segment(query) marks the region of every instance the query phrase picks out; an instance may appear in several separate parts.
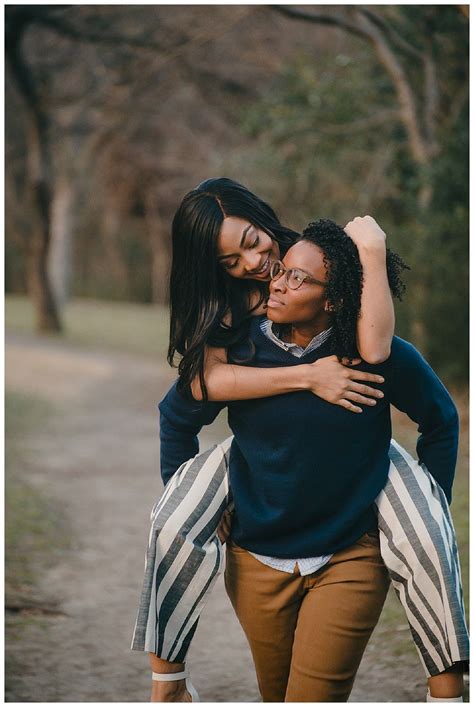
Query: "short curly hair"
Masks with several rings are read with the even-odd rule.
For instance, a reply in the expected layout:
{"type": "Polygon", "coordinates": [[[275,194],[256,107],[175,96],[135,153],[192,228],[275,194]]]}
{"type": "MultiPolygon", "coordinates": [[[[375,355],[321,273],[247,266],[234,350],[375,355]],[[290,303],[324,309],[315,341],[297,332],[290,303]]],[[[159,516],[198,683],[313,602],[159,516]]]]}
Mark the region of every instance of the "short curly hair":
{"type": "MultiPolygon", "coordinates": [[[[358,356],[356,344],[356,330],[357,320],[360,315],[363,272],[357,247],[341,226],[328,219],[319,219],[306,227],[298,240],[307,241],[321,248],[327,273],[326,297],[328,302],[330,319],[333,330],[333,350],[340,360],[344,357],[352,359],[358,356]]],[[[393,296],[401,300],[406,288],[401,278],[402,271],[410,268],[399,255],[387,249],[386,263],[389,285],[393,296]]]]}

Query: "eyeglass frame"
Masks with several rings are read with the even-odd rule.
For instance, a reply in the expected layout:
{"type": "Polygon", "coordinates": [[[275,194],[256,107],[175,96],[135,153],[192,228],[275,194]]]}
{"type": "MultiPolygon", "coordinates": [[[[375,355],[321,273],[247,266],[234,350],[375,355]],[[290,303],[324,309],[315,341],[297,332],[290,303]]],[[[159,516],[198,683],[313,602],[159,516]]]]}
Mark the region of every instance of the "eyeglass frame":
{"type": "Polygon", "coordinates": [[[316,279],[308,273],[300,268],[285,268],[281,260],[278,260],[273,262],[270,271],[270,280],[272,281],[278,279],[283,276],[285,276],[285,282],[287,287],[293,291],[298,289],[306,282],[313,284],[318,284],[326,288],[327,283],[316,279]],[[305,279],[295,287],[290,287],[289,282],[289,277],[288,273],[292,273],[293,272],[298,272],[303,274],[305,279]],[[273,269],[276,265],[280,265],[280,274],[278,275],[272,276],[273,269]]]}

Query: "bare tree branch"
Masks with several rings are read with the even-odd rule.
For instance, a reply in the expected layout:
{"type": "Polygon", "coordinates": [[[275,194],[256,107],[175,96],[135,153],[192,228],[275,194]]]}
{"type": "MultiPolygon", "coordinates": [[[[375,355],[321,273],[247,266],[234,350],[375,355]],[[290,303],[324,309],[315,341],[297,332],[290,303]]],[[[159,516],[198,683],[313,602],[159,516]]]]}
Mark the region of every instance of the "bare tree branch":
{"type": "Polygon", "coordinates": [[[48,14],[42,15],[39,21],[59,33],[77,41],[89,43],[117,46],[117,45],[160,53],[161,57],[160,63],[154,65],[154,71],[159,70],[166,64],[182,55],[190,49],[200,46],[216,39],[229,31],[232,27],[249,14],[255,11],[254,6],[246,7],[218,32],[214,26],[198,32],[182,44],[164,53],[161,46],[157,43],[143,38],[136,38],[100,32],[96,32],[82,28],[78,29],[62,18],[48,14]]]}
{"type": "Polygon", "coordinates": [[[268,7],[292,19],[304,20],[310,22],[332,26],[341,28],[350,33],[366,38],[366,34],[362,29],[346,20],[340,16],[325,14],[315,14],[289,6],[275,5],[269,5],[268,7]]]}
{"type": "Polygon", "coordinates": [[[356,23],[350,23],[343,18],[324,14],[316,14],[285,6],[277,6],[273,5],[269,7],[291,18],[321,24],[333,25],[364,38],[372,44],[381,63],[390,77],[395,89],[400,107],[400,118],[407,132],[409,144],[414,160],[419,164],[426,164],[429,157],[427,147],[418,122],[415,97],[403,67],[377,24],[368,17],[366,12],[362,12],[358,6],[354,6],[356,23]]]}
{"type": "Polygon", "coordinates": [[[360,13],[362,13],[382,30],[384,31],[386,35],[391,37],[396,44],[404,51],[415,58],[422,59],[423,55],[421,51],[411,44],[394,29],[395,28],[383,18],[367,8],[359,5],[358,9],[360,13]]]}
{"type": "Polygon", "coordinates": [[[429,156],[426,143],[421,132],[417,115],[415,97],[407,76],[400,62],[378,28],[363,14],[359,12],[359,19],[371,42],[381,63],[391,78],[397,95],[400,107],[400,116],[408,135],[409,143],[414,160],[420,164],[426,164],[429,156]]]}

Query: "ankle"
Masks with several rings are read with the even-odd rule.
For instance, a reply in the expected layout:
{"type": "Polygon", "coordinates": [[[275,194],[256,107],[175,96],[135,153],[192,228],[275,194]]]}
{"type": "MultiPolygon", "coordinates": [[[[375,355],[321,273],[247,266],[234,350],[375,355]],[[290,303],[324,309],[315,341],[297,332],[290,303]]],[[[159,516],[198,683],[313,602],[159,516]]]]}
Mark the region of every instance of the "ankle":
{"type": "Polygon", "coordinates": [[[170,662],[166,660],[161,658],[155,654],[149,652],[149,658],[150,666],[153,672],[160,674],[177,673],[183,672],[185,669],[185,663],[170,662]]]}
{"type": "Polygon", "coordinates": [[[152,701],[175,702],[183,701],[182,699],[187,693],[186,684],[184,679],[170,682],[163,682],[153,681],[152,686],[152,701]]]}
{"type": "Polygon", "coordinates": [[[449,697],[434,697],[430,694],[430,690],[428,688],[426,700],[428,702],[463,702],[463,696],[449,697]]]}

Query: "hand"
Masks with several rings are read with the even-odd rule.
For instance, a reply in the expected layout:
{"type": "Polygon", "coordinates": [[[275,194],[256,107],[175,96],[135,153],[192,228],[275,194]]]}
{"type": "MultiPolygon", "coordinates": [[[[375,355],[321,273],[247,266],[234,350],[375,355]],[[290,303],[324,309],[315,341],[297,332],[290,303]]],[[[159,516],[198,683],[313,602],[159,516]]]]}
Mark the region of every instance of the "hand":
{"type": "Polygon", "coordinates": [[[226,541],[230,534],[232,523],[232,518],[234,505],[235,504],[231,503],[224,512],[222,516],[217,530],[217,534],[221,542],[225,544],[226,541]]]}
{"type": "Polygon", "coordinates": [[[386,235],[372,216],[367,215],[363,217],[357,217],[348,223],[343,229],[351,238],[359,250],[381,250],[385,251],[386,235]]]}
{"type": "MultiPolygon", "coordinates": [[[[376,404],[377,400],[385,396],[382,391],[355,381],[361,381],[377,383],[383,383],[385,379],[379,375],[351,369],[348,359],[343,359],[343,363],[339,362],[337,356],[333,355],[318,360],[312,364],[308,364],[309,382],[309,390],[321,398],[331,403],[339,405],[353,412],[362,413],[362,409],[353,403],[363,404],[372,406],[376,404]]],[[[361,358],[353,360],[351,366],[361,362],[361,358]]]]}

